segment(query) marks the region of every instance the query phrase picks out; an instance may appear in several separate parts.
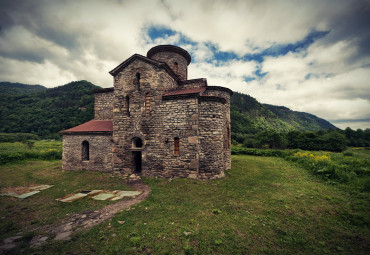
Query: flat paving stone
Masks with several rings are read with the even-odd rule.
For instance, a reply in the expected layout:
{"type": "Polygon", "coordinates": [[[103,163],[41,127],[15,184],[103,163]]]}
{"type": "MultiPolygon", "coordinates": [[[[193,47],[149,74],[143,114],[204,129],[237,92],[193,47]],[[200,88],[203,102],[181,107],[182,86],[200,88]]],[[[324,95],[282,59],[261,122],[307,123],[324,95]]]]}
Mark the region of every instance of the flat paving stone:
{"type": "Polygon", "coordinates": [[[47,189],[52,187],[55,185],[38,185],[40,186],[30,187],[31,190],[39,190],[39,191],[47,189]]]}
{"type": "Polygon", "coordinates": [[[67,196],[67,197],[55,199],[62,202],[72,202],[79,199],[83,198],[84,197],[88,195],[86,194],[82,193],[78,193],[76,194],[72,194],[67,196]]]}
{"type": "Polygon", "coordinates": [[[68,231],[66,232],[58,233],[54,239],[55,240],[69,240],[72,233],[72,231],[68,231]]]}
{"type": "Polygon", "coordinates": [[[37,191],[32,191],[27,193],[16,196],[17,198],[24,199],[34,195],[38,193],[40,193],[40,191],[36,190],[37,191]]]}
{"type": "Polygon", "coordinates": [[[96,200],[106,200],[115,196],[114,194],[108,193],[102,193],[100,194],[99,194],[93,197],[92,198],[96,200]]]}
{"type": "Polygon", "coordinates": [[[27,198],[36,194],[43,190],[44,190],[54,186],[52,185],[36,185],[38,186],[24,187],[14,187],[4,189],[9,191],[0,195],[5,196],[9,196],[18,198],[23,199],[27,198]]]}

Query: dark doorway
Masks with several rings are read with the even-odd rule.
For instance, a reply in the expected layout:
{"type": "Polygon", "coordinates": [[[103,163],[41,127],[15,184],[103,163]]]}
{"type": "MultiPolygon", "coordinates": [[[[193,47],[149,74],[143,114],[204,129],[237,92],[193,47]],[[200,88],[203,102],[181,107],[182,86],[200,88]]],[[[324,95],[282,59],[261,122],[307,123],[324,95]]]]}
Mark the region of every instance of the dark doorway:
{"type": "Polygon", "coordinates": [[[142,152],[140,151],[136,151],[132,152],[133,154],[133,160],[134,168],[133,168],[135,173],[141,173],[142,167],[142,152]]]}

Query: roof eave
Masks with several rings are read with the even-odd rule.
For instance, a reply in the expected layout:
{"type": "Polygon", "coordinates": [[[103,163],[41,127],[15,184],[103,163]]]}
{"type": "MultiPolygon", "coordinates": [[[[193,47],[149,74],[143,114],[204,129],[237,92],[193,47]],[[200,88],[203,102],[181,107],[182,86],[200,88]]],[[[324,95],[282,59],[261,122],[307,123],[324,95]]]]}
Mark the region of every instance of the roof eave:
{"type": "Polygon", "coordinates": [[[114,132],[112,131],[60,131],[59,133],[63,135],[75,135],[92,134],[111,134],[114,132]]]}

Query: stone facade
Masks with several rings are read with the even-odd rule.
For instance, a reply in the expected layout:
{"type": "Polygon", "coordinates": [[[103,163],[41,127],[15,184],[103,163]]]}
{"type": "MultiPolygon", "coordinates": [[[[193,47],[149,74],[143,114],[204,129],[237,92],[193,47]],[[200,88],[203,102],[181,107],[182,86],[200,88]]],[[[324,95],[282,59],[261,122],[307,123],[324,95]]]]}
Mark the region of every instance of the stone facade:
{"type": "Polygon", "coordinates": [[[109,120],[113,119],[113,101],[114,93],[113,89],[104,89],[95,93],[94,118],[94,119],[101,120],[109,120]]]}
{"type": "Polygon", "coordinates": [[[119,171],[126,174],[137,173],[147,176],[201,178],[206,179],[224,176],[224,170],[231,168],[230,141],[230,98],[232,94],[231,90],[222,87],[208,86],[206,79],[187,80],[187,67],[191,60],[190,55],[184,50],[178,47],[169,45],[163,45],[155,47],[148,51],[147,57],[136,54],[122,63],[110,72],[114,78],[114,87],[95,91],[95,119],[89,122],[68,130],[63,131],[63,170],[87,169],[105,171],[119,171]],[[86,160],[86,141],[89,145],[89,160],[86,160]]]}
{"type": "Polygon", "coordinates": [[[108,132],[104,133],[97,133],[75,134],[63,135],[63,145],[62,166],[63,170],[79,170],[77,169],[85,170],[104,171],[108,172],[112,170],[112,144],[111,140],[112,134],[108,132]],[[87,141],[89,146],[89,160],[84,160],[82,155],[83,151],[82,147],[84,141],[87,141]]]}

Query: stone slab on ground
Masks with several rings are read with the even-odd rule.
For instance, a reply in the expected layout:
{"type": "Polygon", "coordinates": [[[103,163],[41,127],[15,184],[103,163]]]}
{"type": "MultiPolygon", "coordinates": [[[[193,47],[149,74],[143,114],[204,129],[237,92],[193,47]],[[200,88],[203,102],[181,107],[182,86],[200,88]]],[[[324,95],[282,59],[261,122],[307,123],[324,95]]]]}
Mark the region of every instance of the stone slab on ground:
{"type": "Polygon", "coordinates": [[[21,199],[24,199],[38,193],[40,193],[40,191],[36,190],[34,191],[33,191],[26,193],[16,196],[13,196],[21,199]]]}
{"type": "Polygon", "coordinates": [[[80,199],[88,195],[89,194],[82,193],[79,193],[75,194],[71,194],[61,198],[55,199],[62,202],[72,202],[76,200],[80,199]]]}
{"type": "Polygon", "coordinates": [[[102,193],[97,195],[91,198],[95,199],[93,200],[107,200],[115,196],[114,194],[108,193],[102,193]]]}
{"type": "Polygon", "coordinates": [[[55,199],[62,202],[72,202],[79,199],[86,197],[88,197],[92,198],[96,200],[103,200],[101,201],[108,200],[115,201],[123,198],[124,197],[133,197],[138,195],[142,192],[140,191],[130,191],[116,190],[112,191],[106,190],[94,190],[90,191],[86,190],[76,194],[74,193],[70,194],[61,198],[55,199]]]}
{"type": "Polygon", "coordinates": [[[70,240],[71,237],[70,237],[72,233],[72,231],[66,231],[68,232],[64,232],[58,233],[54,239],[55,240],[70,240]]]}
{"type": "Polygon", "coordinates": [[[54,186],[52,185],[48,185],[42,184],[44,185],[34,185],[27,187],[12,187],[4,188],[3,187],[1,196],[9,196],[18,198],[23,199],[27,198],[36,194],[43,190],[44,190],[54,186]]]}

